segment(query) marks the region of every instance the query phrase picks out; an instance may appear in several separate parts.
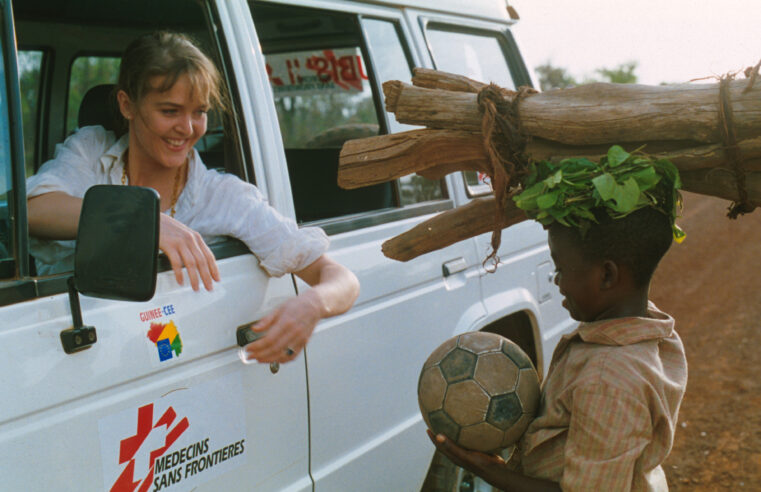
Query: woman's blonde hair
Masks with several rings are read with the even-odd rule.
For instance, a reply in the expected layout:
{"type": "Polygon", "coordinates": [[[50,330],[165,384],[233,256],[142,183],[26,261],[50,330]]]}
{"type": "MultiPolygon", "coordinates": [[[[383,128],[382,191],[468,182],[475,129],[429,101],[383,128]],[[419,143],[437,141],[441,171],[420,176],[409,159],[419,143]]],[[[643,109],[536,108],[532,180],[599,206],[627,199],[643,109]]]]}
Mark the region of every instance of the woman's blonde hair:
{"type": "Polygon", "coordinates": [[[170,90],[181,76],[186,75],[190,78],[192,90],[197,91],[205,104],[224,111],[226,106],[219,72],[213,62],[184,34],[163,31],[159,31],[141,36],[129,44],[122,57],[116,91],[123,90],[133,102],[137,103],[149,92],[155,90],[162,92],[170,90]],[[156,76],[163,77],[159,86],[152,86],[151,83],[156,76]]]}

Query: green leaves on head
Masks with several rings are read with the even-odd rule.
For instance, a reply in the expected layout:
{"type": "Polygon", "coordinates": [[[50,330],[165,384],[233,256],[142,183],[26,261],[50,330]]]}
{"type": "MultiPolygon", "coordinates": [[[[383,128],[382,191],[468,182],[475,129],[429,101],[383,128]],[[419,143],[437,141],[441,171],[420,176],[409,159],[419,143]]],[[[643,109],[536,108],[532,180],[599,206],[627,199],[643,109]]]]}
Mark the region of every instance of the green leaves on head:
{"type": "Polygon", "coordinates": [[[602,200],[610,200],[613,198],[617,184],[614,177],[608,173],[604,173],[592,179],[592,183],[602,200]]]}
{"type": "Polygon", "coordinates": [[[607,154],[608,166],[612,168],[616,167],[625,162],[631,157],[631,154],[627,153],[623,148],[617,145],[614,145],[609,149],[607,154]]]}
{"type": "MultiPolygon", "coordinates": [[[[548,161],[534,163],[532,172],[523,182],[524,191],[513,197],[517,207],[525,211],[527,215],[545,225],[556,222],[586,230],[591,222],[597,222],[592,209],[605,209],[612,218],[619,218],[646,206],[654,207],[669,216],[673,225],[682,199],[678,191],[681,185],[677,168],[667,159],[654,160],[639,151],[627,152],[620,146],[613,145],[597,164],[585,158],[569,158],[556,163],[548,161]]],[[[674,234],[677,240],[683,238],[684,233],[674,224],[674,234]]]]}

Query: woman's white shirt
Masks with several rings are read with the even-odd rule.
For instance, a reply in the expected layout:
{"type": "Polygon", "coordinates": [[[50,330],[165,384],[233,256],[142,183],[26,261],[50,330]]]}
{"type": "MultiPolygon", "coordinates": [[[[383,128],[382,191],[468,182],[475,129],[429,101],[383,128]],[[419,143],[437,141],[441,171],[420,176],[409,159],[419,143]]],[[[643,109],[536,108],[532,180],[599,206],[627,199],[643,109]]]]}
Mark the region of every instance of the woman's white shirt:
{"type": "MultiPolygon", "coordinates": [[[[187,182],[176,203],[174,218],[201,234],[208,243],[218,236],[230,236],[240,239],[259,258],[261,266],[272,276],[279,277],[286,273],[302,270],[318,258],[328,249],[329,239],[322,229],[315,227],[299,228],[294,221],[281,215],[269,205],[256,187],[234,176],[206,168],[194,148],[190,156],[187,182]]],[[[99,126],[90,126],[81,129],[56,147],[55,157],[40,168],[39,172],[27,180],[27,197],[32,197],[55,191],[60,191],[81,199],[90,187],[97,184],[121,184],[124,166],[122,157],[128,146],[128,135],[117,140],[113,133],[99,126]]],[[[38,274],[45,275],[73,270],[75,240],[59,241],[31,238],[31,251],[35,259],[38,274]]]]}

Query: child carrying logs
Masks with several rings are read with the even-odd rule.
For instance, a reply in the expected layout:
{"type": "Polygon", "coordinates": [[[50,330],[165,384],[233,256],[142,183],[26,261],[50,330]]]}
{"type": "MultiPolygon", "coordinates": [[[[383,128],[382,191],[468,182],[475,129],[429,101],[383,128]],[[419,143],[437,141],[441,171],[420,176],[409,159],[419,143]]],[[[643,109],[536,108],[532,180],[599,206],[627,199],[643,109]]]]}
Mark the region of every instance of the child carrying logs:
{"type": "Polygon", "coordinates": [[[519,207],[549,230],[549,247],[557,269],[555,279],[569,314],[581,324],[557,344],[543,388],[540,409],[508,462],[495,455],[466,450],[441,435],[428,434],[437,448],[456,464],[475,473],[494,486],[507,491],[563,490],[568,491],[648,491],[668,489],[662,465],[672,447],[679,409],[686,386],[687,368],[683,345],[674,328],[674,320],[648,300],[650,282],[657,265],[675,238],[684,237],[675,224],[679,198],[679,175],[668,161],[658,161],[627,153],[615,146],[599,164],[583,159],[568,159],[558,164],[540,164],[523,193],[513,199],[519,207]],[[618,183],[628,183],[628,191],[618,188],[604,175],[616,176],[618,183]],[[561,181],[563,200],[556,200],[561,181]]]}

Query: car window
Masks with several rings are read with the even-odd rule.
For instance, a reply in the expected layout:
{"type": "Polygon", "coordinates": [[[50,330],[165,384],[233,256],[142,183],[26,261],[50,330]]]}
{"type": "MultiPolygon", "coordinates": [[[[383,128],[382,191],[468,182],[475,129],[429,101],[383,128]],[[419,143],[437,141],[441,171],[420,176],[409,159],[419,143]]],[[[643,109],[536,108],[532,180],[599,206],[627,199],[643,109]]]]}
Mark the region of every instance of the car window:
{"type": "MultiPolygon", "coordinates": [[[[353,190],[340,189],[336,184],[339,154],[346,140],[369,137],[406,128],[388,119],[382,105],[380,82],[391,78],[410,79],[410,65],[396,26],[390,21],[361,19],[352,14],[251,2],[251,11],[265,58],[266,67],[277,111],[288,168],[297,221],[301,223],[340,219],[353,222],[348,229],[378,222],[360,220],[365,214],[398,209],[424,201],[436,201],[446,197],[439,182],[432,182],[415,176],[353,190]]],[[[321,223],[329,233],[347,228],[333,228],[321,223]]]]}
{"type": "Polygon", "coordinates": [[[44,58],[44,52],[40,50],[18,50],[19,80],[24,138],[24,152],[26,167],[26,177],[32,175],[35,171],[35,166],[37,162],[38,135],[41,81],[41,70],[44,58]]]}
{"type": "Polygon", "coordinates": [[[378,134],[379,126],[364,60],[359,46],[331,46],[324,49],[271,53],[266,55],[266,65],[274,95],[284,146],[289,149],[304,148],[325,148],[339,146],[343,143],[344,137],[369,136],[378,134]]]}
{"type": "Polygon", "coordinates": [[[120,58],[112,56],[82,56],[76,58],[71,66],[67,107],[66,112],[66,134],[72,134],[78,127],[78,114],[81,103],[85,95],[90,88],[103,84],[113,84],[117,82],[120,63],[120,58]]]}
{"type": "Polygon", "coordinates": [[[436,69],[463,75],[485,83],[493,82],[501,87],[511,90],[515,90],[515,85],[506,58],[506,54],[502,44],[501,33],[488,31],[474,30],[462,30],[438,24],[430,24],[426,30],[427,39],[434,59],[436,69]]]}
{"type": "MultiPolygon", "coordinates": [[[[402,43],[401,36],[398,26],[394,22],[378,19],[364,18],[362,21],[370,50],[380,81],[399,80],[407,82],[412,78],[411,63],[402,43]]],[[[401,206],[445,198],[441,181],[430,180],[417,175],[413,174],[399,178],[400,202],[401,206]]],[[[416,127],[397,122],[393,114],[389,114],[389,132],[393,133],[415,129],[416,127]]]]}
{"type": "MultiPolygon", "coordinates": [[[[503,34],[499,32],[463,28],[435,23],[427,25],[426,34],[428,44],[436,69],[448,72],[464,75],[475,80],[487,83],[492,82],[506,89],[515,90],[516,86],[507,61],[503,34]]],[[[473,171],[462,172],[470,196],[477,196],[491,193],[491,187],[487,176],[473,171]]]]}

